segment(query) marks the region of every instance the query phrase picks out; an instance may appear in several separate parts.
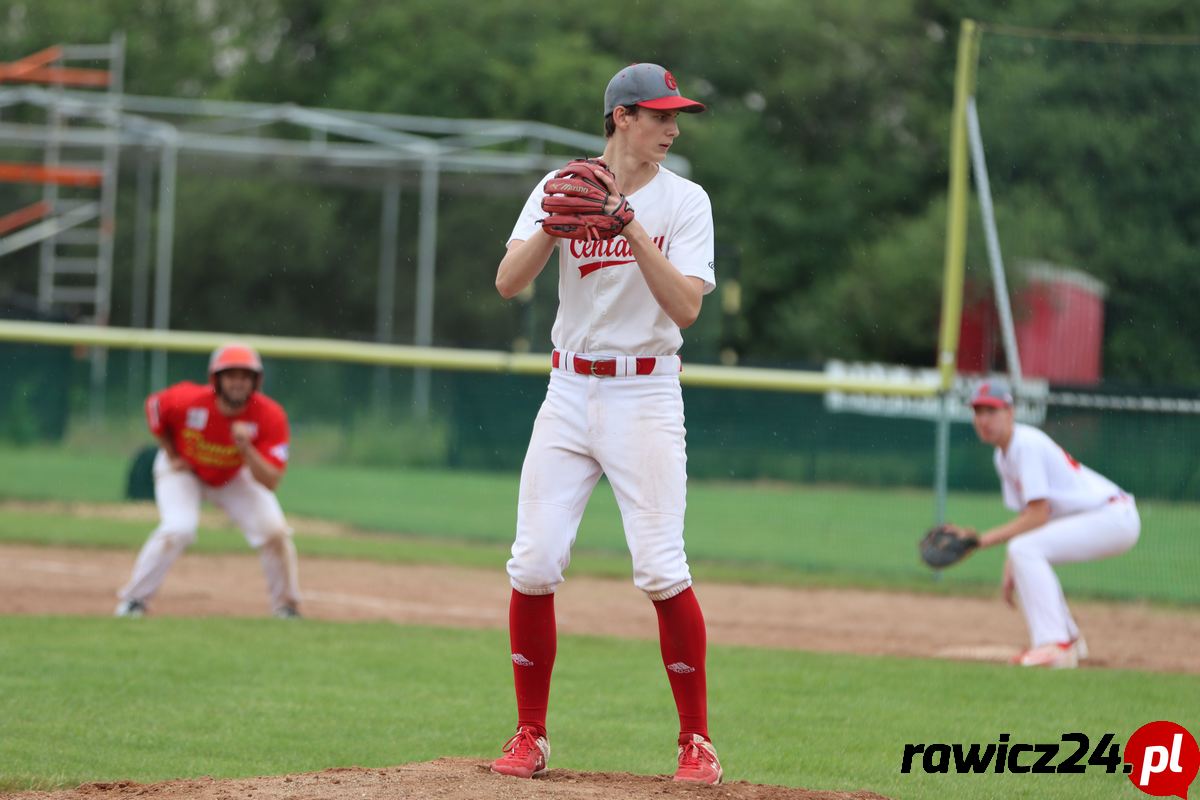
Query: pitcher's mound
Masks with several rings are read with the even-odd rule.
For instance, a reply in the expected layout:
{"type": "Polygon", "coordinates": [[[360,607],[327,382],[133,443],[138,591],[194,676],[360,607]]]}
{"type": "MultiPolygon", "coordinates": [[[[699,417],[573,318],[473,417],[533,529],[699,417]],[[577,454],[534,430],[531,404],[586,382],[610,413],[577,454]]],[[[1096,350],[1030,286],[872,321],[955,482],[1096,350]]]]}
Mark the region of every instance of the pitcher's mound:
{"type": "Polygon", "coordinates": [[[541,798],[548,800],[599,800],[610,797],[625,800],[657,800],[687,797],[738,800],[889,800],[869,791],[833,792],[735,782],[715,787],[674,783],[666,776],[641,776],[624,773],[598,773],[553,769],[532,781],[491,774],[486,762],[463,758],[441,758],[434,761],[380,769],[340,768],[298,775],[222,780],[204,778],[147,784],[129,782],[89,783],[73,789],[50,792],[31,792],[4,796],[4,800],[213,800],[228,800],[251,797],[255,800],[358,800],[378,798],[390,800],[478,800],[485,797],[506,800],[541,798]]]}

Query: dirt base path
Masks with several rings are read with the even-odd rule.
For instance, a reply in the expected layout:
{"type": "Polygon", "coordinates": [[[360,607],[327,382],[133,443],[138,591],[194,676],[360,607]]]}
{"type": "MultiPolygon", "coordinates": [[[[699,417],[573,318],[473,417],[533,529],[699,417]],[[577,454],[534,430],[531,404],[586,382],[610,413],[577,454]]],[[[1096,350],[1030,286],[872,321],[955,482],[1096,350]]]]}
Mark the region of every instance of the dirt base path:
{"type": "MultiPolygon", "coordinates": [[[[707,583],[697,587],[713,643],[848,653],[1003,661],[1016,652],[1026,636],[1021,616],[997,599],[937,596],[897,592],[743,586],[707,583]]],[[[300,560],[305,616],[325,620],[374,620],[476,628],[505,628],[510,589],[504,571],[406,565],[308,557],[300,560]]],[[[0,546],[0,614],[111,614],[116,603],[115,591],[127,579],[135,556],[132,552],[32,546],[0,546]]],[[[1085,666],[1200,673],[1200,613],[1130,604],[1074,603],[1073,610],[1088,639],[1091,655],[1085,666]]],[[[248,554],[215,556],[187,554],[177,562],[150,610],[157,616],[255,616],[267,613],[264,581],[256,557],[248,554]]],[[[629,582],[574,576],[560,589],[556,602],[561,633],[596,634],[656,640],[658,624],[651,604],[629,582]]]]}

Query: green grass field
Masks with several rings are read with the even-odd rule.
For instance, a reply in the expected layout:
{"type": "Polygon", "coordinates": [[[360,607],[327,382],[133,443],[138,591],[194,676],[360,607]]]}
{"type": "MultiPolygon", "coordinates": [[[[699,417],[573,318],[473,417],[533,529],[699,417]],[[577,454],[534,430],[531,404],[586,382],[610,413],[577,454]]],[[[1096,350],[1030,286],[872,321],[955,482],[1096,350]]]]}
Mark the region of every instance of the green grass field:
{"type": "MultiPolygon", "coordinates": [[[[694,482],[688,489],[687,549],[700,577],[741,581],[875,586],[937,591],[991,591],[998,581],[1003,555],[998,549],[981,553],[954,569],[934,576],[918,562],[915,543],[934,515],[932,495],[926,491],[694,482]]],[[[337,556],[495,564],[512,541],[517,485],[516,475],[315,466],[293,467],[280,487],[280,498],[288,513],[338,521],[381,534],[376,544],[300,540],[301,552],[337,556]]],[[[1200,604],[1200,585],[1193,577],[1200,569],[1200,504],[1142,503],[1143,538],[1132,552],[1111,560],[1059,568],[1065,589],[1074,596],[1200,604]]],[[[127,457],[76,453],[58,449],[0,449],[0,498],[118,502],[123,494],[127,457]]],[[[0,513],[0,538],[12,541],[52,541],[99,546],[135,547],[147,532],[147,526],[53,518],[31,519],[0,513]]],[[[609,487],[600,484],[580,528],[575,573],[628,574],[628,558],[617,508],[609,487]]],[[[949,518],[983,528],[1007,518],[997,493],[952,495],[948,504],[949,518]]]]}
{"type": "MultiPolygon", "coordinates": [[[[142,620],[0,617],[0,791],[67,786],[88,781],[268,775],[345,766],[385,766],[449,755],[492,758],[514,723],[505,633],[307,621],[154,618],[142,620]]],[[[1031,672],[993,665],[715,647],[710,652],[711,724],[729,779],[836,790],[869,789],[895,798],[1083,798],[1144,796],[1124,778],[1092,765],[1084,775],[941,775],[899,771],[905,743],[991,743],[1007,732],[1013,741],[1050,742],[1077,730],[1096,740],[1110,731],[1121,745],[1144,722],[1171,718],[1187,726],[1200,702],[1200,677],[1114,671],[1031,672]]],[[[993,590],[1001,554],[986,551],[936,581],[916,562],[915,539],[931,518],[932,499],[924,492],[819,487],[695,484],[689,488],[688,550],[703,580],[908,587],[948,593],[993,590]]],[[[516,476],[304,467],[293,469],[282,486],[281,499],[289,513],[347,522],[363,532],[340,538],[298,534],[301,555],[500,567],[512,533],[516,476]]],[[[672,769],[675,714],[655,643],[563,636],[552,697],[551,720],[555,767],[662,774],[672,769]]],[[[1063,570],[1068,592],[1196,603],[1198,505],[1146,504],[1144,540],[1127,557],[1063,570]]],[[[0,498],[115,503],[121,499],[127,459],[43,449],[0,450],[0,498]]],[[[151,527],[145,522],[7,508],[0,513],[0,541],[134,549],[151,527]]],[[[573,573],[628,575],[629,564],[612,493],[602,486],[583,523],[573,573]]],[[[951,515],[983,526],[1005,518],[996,496],[968,495],[951,498],[951,515]]],[[[202,529],[196,552],[246,552],[235,531],[202,529]]]]}
{"type": "MultiPolygon", "coordinates": [[[[352,765],[377,767],[452,755],[492,758],[514,724],[506,634],[394,626],[263,620],[0,618],[4,668],[0,673],[0,789],[45,788],[96,780],[150,781],[201,775],[224,777],[278,774],[352,765]]],[[[900,774],[905,743],[989,743],[1008,732],[1014,741],[1048,742],[1078,730],[1095,740],[1112,731],[1121,745],[1140,724],[1200,707],[1200,678],[1112,671],[1030,672],[997,666],[718,647],[710,653],[711,726],[730,779],[845,791],[865,788],[898,798],[1084,798],[1140,796],[1125,778],[1091,766],[1084,775],[954,775],[900,774]]],[[[555,767],[660,774],[671,771],[676,720],[656,644],[591,637],[563,637],[550,708],[555,767]]]]}

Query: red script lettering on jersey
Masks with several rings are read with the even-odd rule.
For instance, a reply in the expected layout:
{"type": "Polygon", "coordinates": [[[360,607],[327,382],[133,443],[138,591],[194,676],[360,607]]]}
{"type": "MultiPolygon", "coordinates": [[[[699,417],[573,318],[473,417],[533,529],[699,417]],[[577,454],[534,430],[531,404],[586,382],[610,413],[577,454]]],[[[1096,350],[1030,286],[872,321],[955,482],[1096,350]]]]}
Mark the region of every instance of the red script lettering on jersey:
{"type": "MultiPolygon", "coordinates": [[[[627,264],[634,263],[633,253],[624,237],[616,237],[612,239],[591,241],[570,240],[570,253],[574,258],[583,259],[598,258],[599,260],[579,265],[581,279],[600,269],[627,264]]],[[[665,240],[665,236],[657,236],[652,241],[661,253],[665,240]]]]}

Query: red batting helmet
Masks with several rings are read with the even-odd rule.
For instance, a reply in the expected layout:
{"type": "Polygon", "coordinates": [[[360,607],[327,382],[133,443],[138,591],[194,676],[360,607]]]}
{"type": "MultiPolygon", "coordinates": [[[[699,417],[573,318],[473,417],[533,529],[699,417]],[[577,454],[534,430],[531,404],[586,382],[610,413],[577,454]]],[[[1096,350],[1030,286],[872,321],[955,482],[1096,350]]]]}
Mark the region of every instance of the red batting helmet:
{"type": "Polygon", "coordinates": [[[208,371],[210,380],[215,386],[217,373],[231,369],[244,369],[255,373],[257,377],[255,384],[257,389],[261,384],[263,371],[261,358],[255,350],[247,345],[235,343],[229,343],[218,348],[211,354],[208,371]]]}

